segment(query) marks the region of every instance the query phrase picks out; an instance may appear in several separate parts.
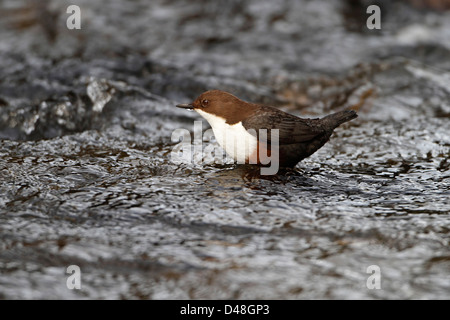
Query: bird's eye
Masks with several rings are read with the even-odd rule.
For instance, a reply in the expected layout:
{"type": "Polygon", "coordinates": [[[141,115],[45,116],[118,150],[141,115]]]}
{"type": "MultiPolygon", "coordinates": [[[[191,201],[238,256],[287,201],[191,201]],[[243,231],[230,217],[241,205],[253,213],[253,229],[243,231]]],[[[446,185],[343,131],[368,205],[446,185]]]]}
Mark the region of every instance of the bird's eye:
{"type": "Polygon", "coordinates": [[[202,101],[202,106],[205,107],[209,104],[209,101],[205,99],[202,101]]]}

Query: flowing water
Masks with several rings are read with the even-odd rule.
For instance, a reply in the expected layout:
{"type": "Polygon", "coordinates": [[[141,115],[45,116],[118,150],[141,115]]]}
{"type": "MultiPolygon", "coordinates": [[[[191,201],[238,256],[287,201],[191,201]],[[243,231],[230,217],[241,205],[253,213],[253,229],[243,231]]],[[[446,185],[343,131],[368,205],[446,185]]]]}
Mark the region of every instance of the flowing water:
{"type": "MultiPolygon", "coordinates": [[[[445,1],[378,1],[382,14],[382,30],[366,29],[366,1],[196,1],[166,0],[122,2],[5,0],[0,3],[0,298],[6,299],[105,299],[313,299],[446,299],[450,298],[450,11],[445,11],[445,1]],[[175,129],[188,129],[194,136],[194,121],[202,119],[198,114],[175,108],[175,104],[189,102],[202,92],[213,88],[228,91],[245,100],[273,105],[303,117],[317,117],[350,107],[360,110],[358,118],[338,128],[327,145],[291,170],[282,170],[277,176],[261,176],[251,167],[229,163],[174,163],[170,157],[178,142],[170,138],[175,129]],[[82,30],[66,29],[67,5],[78,4],[82,11],[82,30]],[[68,290],[66,268],[71,265],[80,266],[82,290],[68,290]],[[382,289],[369,289],[370,266],[379,266],[382,289]]],[[[193,156],[198,161],[205,155],[195,152],[193,156]]],[[[203,142],[204,146],[216,143],[212,140],[203,142]]]]}

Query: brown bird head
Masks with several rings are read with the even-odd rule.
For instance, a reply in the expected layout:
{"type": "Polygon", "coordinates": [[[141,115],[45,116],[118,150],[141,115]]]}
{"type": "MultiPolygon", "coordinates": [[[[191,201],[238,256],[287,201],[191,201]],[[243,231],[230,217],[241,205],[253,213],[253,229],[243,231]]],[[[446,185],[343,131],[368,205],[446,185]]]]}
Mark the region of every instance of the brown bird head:
{"type": "Polygon", "coordinates": [[[244,119],[255,111],[258,107],[257,105],[246,102],[229,93],[218,90],[211,90],[201,94],[192,104],[179,104],[177,107],[209,113],[215,116],[225,119],[227,124],[234,124],[244,119]]]}

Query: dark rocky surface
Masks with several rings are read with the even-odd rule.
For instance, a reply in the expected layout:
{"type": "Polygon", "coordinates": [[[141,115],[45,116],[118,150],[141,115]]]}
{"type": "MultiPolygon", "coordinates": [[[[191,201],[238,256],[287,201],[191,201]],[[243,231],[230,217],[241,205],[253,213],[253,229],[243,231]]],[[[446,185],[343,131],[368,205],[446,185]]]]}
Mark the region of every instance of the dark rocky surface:
{"type": "Polygon", "coordinates": [[[156,299],[177,298],[254,299],[295,299],[299,298],[362,299],[448,299],[450,290],[450,120],[450,18],[443,1],[377,1],[382,10],[382,30],[368,30],[365,25],[367,1],[182,1],[27,1],[8,0],[0,2],[0,285],[0,298],[95,298],[156,299]],[[184,128],[193,132],[193,122],[201,116],[175,108],[175,103],[188,102],[207,89],[227,90],[246,100],[270,104],[304,117],[316,117],[350,107],[359,108],[359,118],[337,129],[330,142],[318,152],[292,169],[273,177],[249,177],[250,168],[231,164],[175,164],[170,156],[176,143],[170,139],[174,130],[184,128]],[[65,269],[70,265],[79,265],[82,272],[82,290],[67,290],[65,269]],[[82,30],[66,29],[67,5],[78,4],[82,11],[82,30]],[[368,290],[366,267],[377,264],[381,269],[381,290],[368,290]]]}

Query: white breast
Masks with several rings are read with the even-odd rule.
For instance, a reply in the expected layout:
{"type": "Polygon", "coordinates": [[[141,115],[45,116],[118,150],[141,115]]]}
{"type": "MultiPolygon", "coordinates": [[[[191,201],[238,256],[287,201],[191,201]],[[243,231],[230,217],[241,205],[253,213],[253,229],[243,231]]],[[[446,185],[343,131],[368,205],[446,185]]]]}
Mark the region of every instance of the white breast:
{"type": "Polygon", "coordinates": [[[197,109],[195,110],[206,119],[211,126],[213,130],[216,139],[225,152],[239,163],[245,163],[248,158],[257,148],[257,141],[256,137],[250,134],[244,127],[241,122],[231,125],[227,124],[224,119],[197,109]]]}

